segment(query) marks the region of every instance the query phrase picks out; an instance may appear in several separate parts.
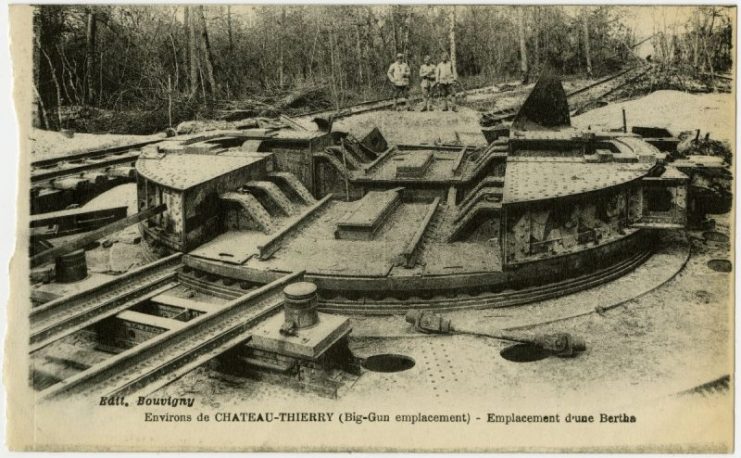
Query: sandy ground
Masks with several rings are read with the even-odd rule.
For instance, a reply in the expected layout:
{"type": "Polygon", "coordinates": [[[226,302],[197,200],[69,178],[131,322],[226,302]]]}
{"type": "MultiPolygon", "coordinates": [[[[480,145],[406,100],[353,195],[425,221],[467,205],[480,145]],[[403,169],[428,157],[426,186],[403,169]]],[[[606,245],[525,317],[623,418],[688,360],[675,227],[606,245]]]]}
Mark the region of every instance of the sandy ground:
{"type": "Polygon", "coordinates": [[[157,134],[148,136],[138,135],[91,134],[77,133],[71,139],[58,132],[39,129],[33,129],[30,136],[31,144],[31,161],[50,159],[76,153],[99,149],[143,142],[154,139],[164,138],[163,134],[157,134]]]}
{"type": "MultiPolygon", "coordinates": [[[[700,232],[688,233],[692,253],[687,264],[679,253],[669,261],[655,258],[625,278],[614,283],[555,300],[564,307],[584,312],[596,303],[610,304],[619,298],[625,304],[602,313],[591,312],[548,324],[532,325],[527,329],[533,332],[568,332],[585,338],[589,350],[574,359],[549,358],[525,363],[507,361],[499,353],[510,344],[488,338],[468,336],[409,336],[402,317],[380,318],[351,318],[359,334],[351,340],[351,349],[362,357],[383,353],[397,353],[412,357],[417,364],[408,371],[391,374],[367,372],[341,392],[338,402],[287,387],[227,376],[216,369],[217,364],[201,368],[161,391],[171,395],[202,394],[204,405],[216,408],[246,402],[258,403],[278,399],[286,403],[307,401],[332,408],[379,399],[400,405],[409,400],[428,405],[453,405],[466,396],[477,396],[496,406],[553,405],[600,406],[604,408],[637,409],[651,405],[673,403],[690,408],[697,403],[720,410],[730,403],[733,395],[727,391],[701,401],[676,397],[679,392],[733,372],[731,274],[713,271],[706,263],[711,259],[731,259],[730,244],[704,241],[700,232]],[[398,335],[392,338],[369,337],[379,330],[398,335]]],[[[687,95],[662,92],[627,103],[630,123],[669,127],[673,131],[695,127],[705,131],[733,133],[728,114],[734,100],[726,94],[687,95]]],[[[478,127],[478,113],[464,108],[458,113],[380,112],[361,115],[340,122],[338,126],[360,136],[377,125],[390,142],[420,142],[435,139],[454,140],[456,132],[475,132],[478,127]]],[[[502,309],[458,312],[451,315],[458,323],[490,327],[501,316],[510,317],[498,321],[512,322],[518,311],[502,309]]],[[[618,127],[621,103],[577,117],[573,124],[586,127],[618,127]]],[[[716,216],[719,231],[729,234],[728,215],[716,216]]],[[[523,307],[519,312],[534,311],[539,304],[523,307]]]]}
{"type": "MultiPolygon", "coordinates": [[[[383,353],[403,354],[415,359],[415,367],[399,373],[365,372],[358,380],[346,382],[337,401],[286,386],[231,376],[218,370],[218,360],[199,368],[159,391],[158,395],[197,396],[199,405],[213,409],[236,407],[287,409],[309,402],[313,411],[325,408],[335,411],[350,406],[383,400],[383,405],[409,406],[414,412],[454,406],[466,399],[500,409],[531,407],[570,406],[582,411],[592,408],[627,410],[677,403],[680,409],[706,408],[725,409],[732,401],[733,392],[725,391],[708,398],[678,397],[677,393],[733,372],[733,302],[729,300],[733,274],[713,271],[706,263],[712,259],[732,259],[729,243],[705,241],[699,232],[688,233],[692,253],[688,263],[668,282],[668,271],[653,264],[654,274],[639,269],[630,279],[632,289],[647,293],[603,313],[589,313],[551,323],[530,325],[531,332],[568,332],[586,339],[588,351],[572,359],[549,357],[530,362],[514,362],[504,359],[499,353],[511,344],[489,338],[469,336],[437,336],[382,338],[355,336],[349,343],[354,353],[362,357],[383,353]]],[[[620,107],[626,107],[629,124],[669,128],[673,133],[697,127],[719,139],[733,138],[733,98],[726,94],[694,95],[662,91],[637,100],[607,106],[575,118],[575,126],[613,128],[621,125],[620,107]]],[[[458,113],[383,112],[367,113],[337,122],[337,127],[361,137],[377,125],[390,143],[429,143],[482,138],[478,132],[478,112],[463,107],[458,113]]],[[[609,302],[616,286],[576,293],[560,301],[609,302]]],[[[457,312],[454,316],[461,323],[491,324],[481,316],[500,314],[499,310],[457,312]]],[[[379,329],[387,319],[351,318],[357,329],[379,329]]],[[[719,231],[730,235],[729,215],[716,216],[719,231]]]]}
{"type": "MultiPolygon", "coordinates": [[[[418,364],[408,371],[394,374],[367,372],[341,397],[341,402],[367,400],[378,394],[381,386],[384,396],[401,399],[418,396],[427,400],[485,392],[489,399],[508,403],[531,400],[536,389],[538,399],[579,399],[585,402],[630,404],[671,395],[730,373],[732,369],[732,343],[729,326],[732,303],[727,301],[730,275],[713,271],[707,265],[708,260],[729,257],[729,244],[703,241],[700,233],[692,233],[692,258],[672,280],[665,281],[682,266],[676,262],[658,276],[655,267],[637,269],[631,287],[636,288],[635,293],[650,292],[623,305],[600,314],[595,312],[547,324],[529,326],[528,331],[537,333],[568,332],[587,340],[588,351],[573,359],[549,358],[527,363],[507,362],[499,354],[509,343],[483,337],[410,335],[402,317],[380,318],[351,318],[353,325],[361,331],[369,328],[404,331],[395,338],[355,337],[350,346],[356,354],[363,357],[384,353],[404,354],[413,358],[418,364]]],[[[260,400],[268,394],[291,398],[307,396],[290,388],[243,381],[236,388],[219,381],[225,378],[220,372],[205,368],[187,376],[164,390],[168,393],[182,395],[206,378],[215,384],[202,393],[209,397],[207,402],[219,404],[231,402],[234,398],[260,400]]],[[[496,329],[501,321],[499,314],[517,315],[539,306],[535,304],[521,308],[465,311],[446,315],[463,328],[496,329]]],[[[564,299],[575,307],[585,302],[609,305],[617,290],[627,288],[624,282],[571,295],[564,299]]]]}
{"type": "Polygon", "coordinates": [[[90,210],[101,208],[107,208],[113,205],[127,205],[127,215],[130,216],[137,213],[136,196],[137,192],[136,187],[136,183],[126,183],[112,188],[92,199],[82,207],[90,210]]]}
{"type": "Polygon", "coordinates": [[[663,127],[675,135],[687,130],[701,129],[703,135],[709,131],[711,137],[735,145],[735,112],[734,107],[735,95],[727,93],[691,94],[678,91],[661,90],[638,99],[611,104],[590,111],[572,119],[572,123],[575,127],[584,128],[591,126],[592,130],[622,128],[622,109],[625,109],[628,126],[663,127]]]}
{"type": "Polygon", "coordinates": [[[485,145],[485,140],[478,124],[480,113],[467,107],[459,107],[457,112],[448,111],[422,112],[418,111],[420,106],[414,112],[386,110],[374,112],[362,113],[352,117],[339,120],[335,124],[335,130],[345,131],[360,139],[369,133],[374,127],[378,128],[389,143],[394,144],[404,143],[409,144],[461,143],[471,145],[485,145]]]}

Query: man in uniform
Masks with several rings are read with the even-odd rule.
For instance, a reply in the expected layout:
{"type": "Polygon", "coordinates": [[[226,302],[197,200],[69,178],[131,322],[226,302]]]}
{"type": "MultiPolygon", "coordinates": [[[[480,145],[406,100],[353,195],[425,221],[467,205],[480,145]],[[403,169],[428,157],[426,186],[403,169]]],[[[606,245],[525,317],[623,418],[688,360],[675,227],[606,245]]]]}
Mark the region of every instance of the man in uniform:
{"type": "Polygon", "coordinates": [[[432,109],[431,104],[431,98],[432,90],[435,84],[435,80],[436,66],[430,63],[431,59],[429,55],[424,56],[424,63],[420,66],[419,75],[421,79],[421,85],[424,101],[424,105],[421,111],[427,111],[432,109]]]}
{"type": "Polygon", "coordinates": [[[387,76],[394,86],[394,107],[396,110],[400,99],[403,103],[407,104],[407,108],[410,110],[412,109],[407,100],[410,72],[409,66],[403,60],[403,54],[399,53],[396,57],[396,61],[392,63],[387,72],[387,76]]]}
{"type": "Polygon", "coordinates": [[[450,101],[452,111],[456,111],[453,85],[456,80],[456,74],[452,64],[447,53],[444,53],[442,61],[437,65],[436,72],[436,81],[440,95],[443,99],[443,111],[448,111],[448,101],[450,101]]]}

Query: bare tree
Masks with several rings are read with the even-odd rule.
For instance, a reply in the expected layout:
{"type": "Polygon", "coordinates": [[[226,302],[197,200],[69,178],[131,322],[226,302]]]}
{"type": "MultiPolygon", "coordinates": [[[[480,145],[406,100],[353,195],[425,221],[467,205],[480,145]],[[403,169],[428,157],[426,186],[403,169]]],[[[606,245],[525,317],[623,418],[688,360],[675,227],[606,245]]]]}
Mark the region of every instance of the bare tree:
{"type": "Polygon", "coordinates": [[[281,5],[281,18],[279,24],[279,33],[278,50],[279,54],[278,71],[278,83],[280,88],[283,88],[285,84],[284,75],[284,66],[285,30],[287,25],[286,22],[286,13],[287,9],[286,5],[281,5]]]}
{"type": "Polygon", "coordinates": [[[529,81],[529,70],[527,52],[525,22],[525,7],[517,7],[517,12],[518,26],[517,26],[520,54],[520,67],[522,78],[522,82],[526,85],[529,81]]]}
{"type": "Polygon", "coordinates": [[[454,74],[457,75],[456,52],[455,26],[456,20],[455,7],[454,5],[450,7],[449,14],[449,37],[450,51],[449,49],[451,63],[454,74]]]}
{"type": "Polygon", "coordinates": [[[86,42],[86,67],[83,91],[83,104],[89,104],[94,98],[94,71],[96,39],[96,15],[92,8],[87,8],[87,15],[86,42]]]}
{"type": "Polygon", "coordinates": [[[589,22],[589,12],[588,8],[584,8],[582,22],[584,38],[583,37],[584,45],[584,49],[585,55],[587,76],[590,78],[592,77],[592,66],[590,45],[589,22]]]}
{"type": "Polygon", "coordinates": [[[199,85],[198,54],[196,44],[196,34],[194,24],[194,14],[192,11],[190,6],[185,6],[185,10],[184,17],[187,29],[188,43],[189,67],[190,95],[191,98],[196,97],[199,85]]]}
{"type": "Polygon", "coordinates": [[[218,91],[217,83],[214,76],[213,63],[213,59],[208,34],[203,5],[199,5],[197,9],[198,17],[200,25],[201,40],[199,40],[202,55],[201,56],[210,88],[210,92],[212,99],[218,91]]]}

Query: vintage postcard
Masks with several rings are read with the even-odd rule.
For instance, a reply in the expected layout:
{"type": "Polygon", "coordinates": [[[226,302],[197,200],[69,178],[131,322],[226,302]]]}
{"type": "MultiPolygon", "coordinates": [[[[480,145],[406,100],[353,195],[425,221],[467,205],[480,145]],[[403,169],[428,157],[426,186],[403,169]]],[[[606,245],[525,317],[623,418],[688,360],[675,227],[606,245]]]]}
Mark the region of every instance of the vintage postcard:
{"type": "Polygon", "coordinates": [[[735,5],[639,6],[591,5],[313,4],[133,5],[12,5],[10,9],[14,90],[20,145],[6,145],[20,157],[17,239],[5,350],[9,447],[13,450],[74,451],[732,452],[734,411],[734,285],[737,10],[735,5]]]}

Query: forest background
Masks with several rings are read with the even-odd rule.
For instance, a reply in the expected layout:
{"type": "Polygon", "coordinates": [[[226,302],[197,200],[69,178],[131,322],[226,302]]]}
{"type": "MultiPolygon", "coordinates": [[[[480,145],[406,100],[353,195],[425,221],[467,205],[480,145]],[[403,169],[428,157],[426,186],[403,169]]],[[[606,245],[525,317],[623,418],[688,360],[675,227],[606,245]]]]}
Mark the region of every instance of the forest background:
{"type": "Polygon", "coordinates": [[[603,6],[303,5],[258,6],[146,5],[37,5],[34,15],[34,85],[36,97],[35,126],[53,129],[74,126],[77,130],[137,133],[153,133],[184,120],[214,117],[214,112],[237,103],[254,108],[254,115],[269,115],[338,107],[390,96],[391,88],[385,74],[396,53],[404,53],[413,72],[413,86],[417,89],[416,71],[427,53],[437,63],[442,53],[450,52],[459,76],[460,88],[475,88],[508,81],[533,79],[546,66],[564,76],[581,75],[595,78],[647,59],[660,65],[695,73],[727,72],[732,66],[733,15],[727,7],[693,6],[679,23],[654,18],[652,31],[638,30],[636,16],[656,15],[657,8],[603,6]],[[652,56],[638,55],[637,49],[648,43],[652,48],[652,56]]]}

